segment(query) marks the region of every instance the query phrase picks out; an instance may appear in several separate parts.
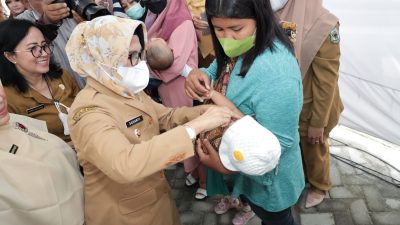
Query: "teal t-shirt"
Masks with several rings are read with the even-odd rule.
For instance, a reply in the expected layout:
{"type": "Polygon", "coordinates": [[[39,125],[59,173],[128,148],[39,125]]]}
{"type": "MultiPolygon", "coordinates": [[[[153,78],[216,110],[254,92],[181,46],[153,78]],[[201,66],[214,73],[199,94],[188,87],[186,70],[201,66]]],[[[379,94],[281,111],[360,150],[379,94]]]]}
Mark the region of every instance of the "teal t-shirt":
{"type": "MultiPolygon", "coordinates": [[[[299,66],[293,54],[279,41],[274,41],[274,50],[268,49],[254,60],[245,78],[238,76],[243,60],[239,58],[231,74],[226,95],[240,111],[246,115],[255,115],[257,121],[275,135],[280,142],[282,151],[278,166],[270,172],[262,176],[252,176],[241,173],[225,176],[233,181],[232,196],[244,195],[253,203],[268,211],[275,212],[288,208],[296,203],[304,187],[304,177],[299,142],[298,123],[303,101],[302,81],[299,66]]],[[[215,60],[207,69],[203,69],[212,80],[216,78],[217,64],[215,60]]],[[[207,179],[207,189],[213,190],[222,184],[212,183],[211,179],[207,179]]],[[[219,176],[216,174],[208,173],[212,176],[219,176]]]]}

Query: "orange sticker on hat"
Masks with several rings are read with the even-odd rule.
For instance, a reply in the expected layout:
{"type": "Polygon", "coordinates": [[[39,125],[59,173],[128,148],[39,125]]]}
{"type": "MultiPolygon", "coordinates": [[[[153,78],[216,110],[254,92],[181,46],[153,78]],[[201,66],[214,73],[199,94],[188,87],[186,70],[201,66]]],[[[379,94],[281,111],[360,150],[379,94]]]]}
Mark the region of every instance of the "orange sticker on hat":
{"type": "Polygon", "coordinates": [[[233,152],[233,156],[236,161],[240,161],[244,160],[244,157],[241,151],[239,150],[234,150],[233,152]]]}

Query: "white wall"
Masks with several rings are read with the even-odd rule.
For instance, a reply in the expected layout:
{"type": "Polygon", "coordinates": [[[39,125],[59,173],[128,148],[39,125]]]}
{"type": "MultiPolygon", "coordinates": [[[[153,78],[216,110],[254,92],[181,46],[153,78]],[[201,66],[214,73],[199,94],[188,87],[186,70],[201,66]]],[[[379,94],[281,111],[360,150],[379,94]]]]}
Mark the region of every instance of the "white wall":
{"type": "Polygon", "coordinates": [[[342,52],[339,83],[341,96],[345,106],[340,123],[353,128],[395,143],[400,145],[400,47],[399,43],[400,31],[400,1],[396,0],[323,0],[325,7],[340,18],[341,52],[342,52]]]}

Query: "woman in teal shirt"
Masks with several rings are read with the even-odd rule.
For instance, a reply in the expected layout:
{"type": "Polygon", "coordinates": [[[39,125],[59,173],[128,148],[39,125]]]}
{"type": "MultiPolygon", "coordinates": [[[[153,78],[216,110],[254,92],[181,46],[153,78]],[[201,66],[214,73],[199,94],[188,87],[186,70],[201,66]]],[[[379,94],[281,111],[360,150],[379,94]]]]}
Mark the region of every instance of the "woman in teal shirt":
{"type": "MultiPolygon", "coordinates": [[[[269,1],[249,0],[206,0],[206,9],[216,54],[216,59],[206,70],[194,70],[189,76],[185,85],[187,94],[195,99],[202,100],[210,94],[210,79],[219,81],[223,80],[227,81],[226,95],[244,115],[255,115],[257,121],[272,132],[279,139],[282,151],[279,164],[274,170],[261,176],[250,176],[243,173],[233,174],[233,197],[241,196],[248,200],[254,212],[267,225],[287,225],[295,224],[291,212],[291,206],[296,203],[304,187],[304,179],[299,144],[298,124],[300,112],[302,107],[302,84],[300,72],[290,41],[280,28],[272,9],[269,1]]],[[[203,164],[219,172],[226,174],[230,172],[223,166],[215,149],[210,146],[209,141],[205,140],[198,144],[198,153],[203,164]]],[[[208,182],[207,186],[214,185],[208,182]]]]}

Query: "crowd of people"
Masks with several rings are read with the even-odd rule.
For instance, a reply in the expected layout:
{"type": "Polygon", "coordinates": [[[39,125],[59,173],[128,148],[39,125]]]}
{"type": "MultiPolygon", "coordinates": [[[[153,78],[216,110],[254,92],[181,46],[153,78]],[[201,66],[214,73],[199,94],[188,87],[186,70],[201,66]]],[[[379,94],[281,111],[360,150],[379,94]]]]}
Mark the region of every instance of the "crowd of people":
{"type": "Polygon", "coordinates": [[[88,21],[64,2],[49,0],[6,0],[9,13],[8,19],[1,4],[0,30],[0,182],[6,186],[0,197],[6,208],[0,210],[0,220],[6,224],[149,225],[177,225],[182,223],[163,170],[180,162],[184,167],[187,186],[198,185],[194,198],[201,200],[214,195],[223,196],[214,208],[215,214],[222,214],[233,208],[238,210],[232,221],[233,225],[243,225],[257,215],[265,225],[295,225],[291,209],[308,183],[306,209],[320,204],[331,187],[329,172],[329,133],[337,123],[343,110],[338,87],[340,48],[339,20],[322,6],[321,0],[101,0],[93,2],[110,13],[88,21]]]}

